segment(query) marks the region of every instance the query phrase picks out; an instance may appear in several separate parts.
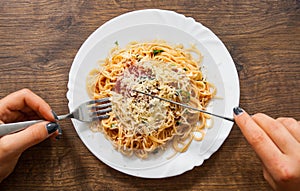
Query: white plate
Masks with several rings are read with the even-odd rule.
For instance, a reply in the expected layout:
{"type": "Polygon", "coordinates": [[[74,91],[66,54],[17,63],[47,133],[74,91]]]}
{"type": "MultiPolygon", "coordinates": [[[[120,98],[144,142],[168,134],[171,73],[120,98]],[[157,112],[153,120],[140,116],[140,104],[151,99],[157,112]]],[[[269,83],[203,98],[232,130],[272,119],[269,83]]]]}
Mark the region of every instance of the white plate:
{"type": "MultiPolygon", "coordinates": [[[[128,43],[132,41],[143,41],[161,39],[171,43],[180,43],[187,47],[193,44],[203,53],[204,57],[203,63],[204,67],[204,71],[209,81],[216,85],[217,89],[217,96],[223,98],[213,100],[208,109],[214,113],[230,117],[233,116],[232,108],[239,105],[239,84],[237,72],[231,56],[222,42],[214,33],[193,19],[171,11],[153,9],[130,12],[117,17],[107,22],[96,30],[83,44],[77,54],[73,62],[69,75],[69,79],[67,97],[69,101],[69,109],[72,110],[82,102],[89,99],[86,89],[86,77],[91,70],[98,67],[97,61],[106,57],[116,41],[123,47],[128,43]]],[[[190,170],[196,166],[200,166],[204,160],[209,158],[222,144],[230,132],[233,123],[216,118],[214,118],[213,127],[207,130],[207,134],[202,142],[193,141],[186,153],[178,154],[170,159],[166,159],[171,153],[171,149],[156,157],[152,156],[145,160],[134,157],[127,157],[116,151],[108,140],[104,138],[103,134],[91,132],[88,124],[72,120],[74,126],[80,138],[90,151],[100,160],[111,167],[117,170],[130,175],[147,178],[160,178],[178,175],[190,170]]]]}

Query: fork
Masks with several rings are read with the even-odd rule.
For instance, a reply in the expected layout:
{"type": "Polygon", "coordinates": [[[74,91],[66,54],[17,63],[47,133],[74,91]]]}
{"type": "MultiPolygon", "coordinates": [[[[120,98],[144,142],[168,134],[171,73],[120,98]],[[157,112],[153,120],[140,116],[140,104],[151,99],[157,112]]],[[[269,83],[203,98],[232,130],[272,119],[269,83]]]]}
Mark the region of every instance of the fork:
{"type": "MultiPolygon", "coordinates": [[[[109,97],[105,98],[96,100],[90,100],[83,103],[78,106],[73,112],[63,115],[57,116],[56,120],[63,120],[69,118],[73,118],[83,122],[91,122],[108,118],[107,112],[108,114],[111,110],[112,111],[110,99],[109,97]]],[[[33,124],[38,123],[44,121],[42,120],[33,120],[29,121],[26,121],[13,123],[3,124],[0,125],[0,137],[9,134],[22,130],[33,124]]]]}
{"type": "Polygon", "coordinates": [[[112,105],[110,101],[110,98],[106,98],[95,100],[91,100],[83,103],[72,112],[68,114],[64,115],[57,116],[57,120],[61,120],[69,118],[73,118],[83,122],[90,122],[98,120],[100,120],[110,117],[107,115],[102,115],[112,111],[111,107],[112,105]]]}

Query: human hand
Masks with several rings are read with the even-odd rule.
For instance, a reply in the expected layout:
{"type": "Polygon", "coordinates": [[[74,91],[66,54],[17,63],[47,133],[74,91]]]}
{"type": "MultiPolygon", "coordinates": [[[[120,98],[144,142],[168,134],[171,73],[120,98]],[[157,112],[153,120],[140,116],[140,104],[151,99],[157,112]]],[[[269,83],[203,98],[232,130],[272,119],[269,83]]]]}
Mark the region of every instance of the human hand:
{"type": "Polygon", "coordinates": [[[10,174],[13,170],[17,162],[23,151],[32,146],[39,143],[44,140],[50,136],[57,136],[58,124],[54,122],[55,118],[52,113],[49,105],[41,98],[29,90],[28,89],[24,89],[13,93],[0,100],[0,123],[7,123],[27,120],[40,119],[44,119],[48,121],[35,124],[19,132],[12,134],[6,135],[0,138],[0,182],[10,174]]]}
{"type": "Polygon", "coordinates": [[[245,137],[259,157],[262,162],[263,168],[263,175],[273,189],[277,191],[298,191],[300,187],[300,122],[292,118],[282,118],[274,119],[264,114],[256,114],[251,117],[245,111],[238,107],[234,109],[235,117],[234,115],[235,121],[240,128],[245,137]]]}

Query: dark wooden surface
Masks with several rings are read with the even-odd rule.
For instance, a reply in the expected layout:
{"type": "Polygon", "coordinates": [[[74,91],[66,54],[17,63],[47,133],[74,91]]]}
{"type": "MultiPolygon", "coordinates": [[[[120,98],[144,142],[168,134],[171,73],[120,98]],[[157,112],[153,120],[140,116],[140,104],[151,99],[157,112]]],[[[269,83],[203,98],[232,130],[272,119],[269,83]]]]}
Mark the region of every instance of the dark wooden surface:
{"type": "MultiPolygon", "coordinates": [[[[160,1],[140,0],[133,1],[125,0],[81,1],[65,0],[0,0],[0,97],[25,87],[31,89],[46,100],[59,115],[68,112],[66,96],[69,70],[72,62],[80,46],[92,32],[107,21],[125,12],[148,8],[156,8],[172,10],[192,17],[197,21],[210,28],[226,45],[236,64],[240,79],[241,94],[240,105],[250,113],[264,112],[274,117],[289,116],[300,119],[300,5],[299,1],[217,1],[173,0],[160,1]]],[[[238,127],[234,126],[229,136],[219,150],[201,166],[176,177],[155,180],[138,178],[123,174],[107,166],[92,155],[82,143],[69,120],[60,122],[64,131],[63,138],[55,143],[48,140],[27,150],[21,157],[13,173],[0,184],[0,190],[103,190],[107,191],[126,190],[210,190],[214,191],[223,190],[271,190],[262,175],[260,162],[242,135],[238,127]]]]}

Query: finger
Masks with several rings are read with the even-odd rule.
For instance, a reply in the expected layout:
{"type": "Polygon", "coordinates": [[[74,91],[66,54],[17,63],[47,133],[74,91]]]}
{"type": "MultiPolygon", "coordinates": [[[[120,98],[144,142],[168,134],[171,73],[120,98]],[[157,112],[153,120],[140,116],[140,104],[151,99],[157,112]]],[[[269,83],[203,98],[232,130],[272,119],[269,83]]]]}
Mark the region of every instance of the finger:
{"type": "Polygon", "coordinates": [[[264,131],[264,130],[259,127],[256,123],[245,111],[240,108],[234,108],[234,113],[235,113],[234,117],[235,121],[241,130],[243,134],[249,143],[253,148],[262,161],[266,166],[271,167],[273,159],[281,157],[282,153],[280,151],[277,147],[264,131]]]}
{"type": "Polygon", "coordinates": [[[1,111],[3,116],[3,111],[21,111],[28,107],[39,115],[43,117],[45,119],[51,121],[55,121],[54,116],[52,115],[50,106],[40,97],[32,92],[28,89],[22,89],[7,96],[0,101],[0,113],[1,111]]]}
{"type": "Polygon", "coordinates": [[[269,184],[272,188],[274,191],[276,187],[276,184],[273,178],[269,172],[267,171],[266,167],[263,167],[263,174],[264,178],[269,184]]]}
{"type": "Polygon", "coordinates": [[[255,114],[252,118],[267,134],[282,152],[286,154],[295,152],[295,148],[297,151],[297,146],[300,150],[300,145],[297,141],[291,134],[283,125],[284,124],[280,123],[274,119],[264,114],[255,114]]]}
{"type": "Polygon", "coordinates": [[[1,148],[5,148],[7,152],[13,152],[20,153],[32,146],[41,142],[56,132],[58,128],[58,124],[53,122],[49,123],[50,122],[42,122],[33,125],[19,132],[12,134],[4,136],[0,139],[1,141],[1,148]]]}
{"type": "Polygon", "coordinates": [[[276,119],[276,120],[283,124],[294,138],[300,143],[300,122],[295,120],[296,119],[290,118],[280,118],[276,119]]]}

